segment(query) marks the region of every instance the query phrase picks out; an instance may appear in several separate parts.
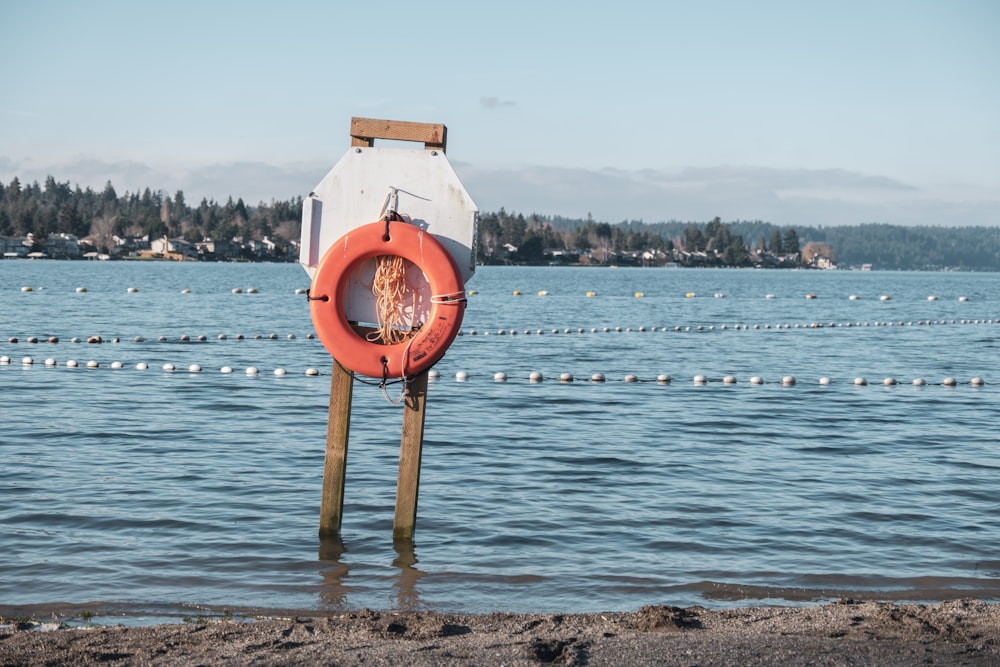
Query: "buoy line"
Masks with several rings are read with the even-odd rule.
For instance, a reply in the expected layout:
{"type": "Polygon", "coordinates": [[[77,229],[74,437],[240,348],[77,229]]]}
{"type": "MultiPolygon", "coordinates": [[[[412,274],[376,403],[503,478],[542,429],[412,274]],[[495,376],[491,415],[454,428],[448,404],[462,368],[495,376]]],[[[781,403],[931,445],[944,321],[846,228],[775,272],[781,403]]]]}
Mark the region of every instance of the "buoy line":
{"type": "MultiPolygon", "coordinates": [[[[870,381],[863,376],[836,379],[824,375],[805,384],[792,375],[752,376],[738,379],[735,375],[713,376],[700,373],[685,377],[675,377],[666,373],[644,376],[632,373],[614,376],[599,372],[577,375],[566,371],[550,374],[539,371],[508,373],[501,371],[472,373],[460,370],[451,375],[452,381],[460,383],[486,382],[517,386],[543,384],[570,385],[603,385],[622,384],[705,387],[756,387],[767,385],[789,388],[810,384],[825,387],[835,386],[857,388],[865,387],[884,388],[911,386],[915,388],[935,387],[950,388],[968,387],[979,390],[988,384],[980,374],[967,379],[959,379],[949,376],[935,382],[918,376],[908,380],[888,376],[870,381]]],[[[142,374],[179,375],[210,375],[257,377],[268,375],[278,378],[297,376],[317,377],[326,374],[314,367],[292,371],[280,365],[268,371],[256,366],[241,368],[225,365],[220,367],[195,363],[183,364],[164,363],[158,366],[143,362],[125,364],[121,361],[101,362],[93,359],[86,361],[71,359],[62,362],[50,357],[41,362],[29,356],[16,360],[3,354],[0,358],[0,371],[17,367],[24,370],[32,370],[37,367],[43,372],[61,369],[66,372],[98,373],[107,377],[116,377],[131,370],[142,374]]],[[[428,381],[439,384],[449,379],[433,367],[428,373],[428,381]]]]}
{"type": "MultiPolygon", "coordinates": [[[[213,341],[239,341],[284,340],[293,341],[299,339],[298,335],[292,333],[281,335],[272,332],[267,334],[219,334],[213,337],[202,334],[196,335],[184,334],[171,336],[161,335],[148,337],[140,335],[132,336],[123,336],[119,335],[111,336],[91,335],[83,337],[75,336],[69,338],[56,336],[28,336],[23,338],[16,336],[11,336],[6,339],[9,344],[16,344],[20,343],[35,344],[43,343],[56,344],[61,342],[99,344],[138,343],[178,343],[205,343],[213,341]]],[[[316,340],[316,333],[310,332],[302,337],[306,340],[316,340]]]]}
{"type": "Polygon", "coordinates": [[[699,333],[721,331],[746,331],[809,330],[839,328],[879,328],[954,325],[975,325],[1000,324],[999,319],[966,319],[844,322],[774,323],[699,324],[655,326],[630,326],[576,327],[521,329],[498,329],[482,330],[471,328],[461,331],[458,335],[464,337],[474,337],[532,335],[540,336],[555,335],[613,333],[649,333],[692,332],[699,333]]]}
{"type": "MultiPolygon", "coordinates": [[[[644,377],[629,373],[619,377],[612,377],[600,372],[581,375],[564,372],[548,375],[537,370],[519,376],[502,371],[474,374],[467,371],[457,371],[452,378],[457,382],[469,382],[475,379],[497,383],[525,383],[536,384],[545,383],[568,384],[607,384],[611,383],[673,385],[689,383],[696,386],[717,385],[743,385],[758,386],[767,384],[793,387],[802,384],[794,375],[776,375],[766,378],[760,375],[754,375],[742,381],[733,375],[711,377],[703,374],[696,374],[686,381],[665,373],[644,377]]],[[[988,383],[980,376],[975,376],[962,382],[953,377],[946,377],[936,383],[917,376],[908,382],[890,376],[872,383],[888,387],[909,384],[918,387],[932,386],[953,387],[961,386],[982,387],[988,383]]],[[[870,384],[865,378],[833,379],[827,375],[816,378],[815,385],[866,386],[870,384]]],[[[436,369],[430,369],[428,379],[432,382],[442,382],[448,379],[436,369]]]]}
{"type": "MultiPolygon", "coordinates": [[[[74,359],[60,361],[50,357],[41,362],[31,357],[23,357],[20,362],[22,368],[31,368],[38,365],[48,368],[56,368],[60,367],[70,369],[81,368],[120,371],[129,369],[142,372],[157,370],[150,363],[141,361],[133,364],[131,362],[127,365],[119,360],[105,363],[92,359],[85,362],[74,359]]],[[[158,369],[168,373],[208,373],[211,365],[207,366],[197,363],[190,363],[186,365],[180,365],[167,362],[162,364],[158,369]]],[[[18,361],[7,355],[1,355],[0,360],[0,368],[14,365],[18,361]]],[[[234,373],[240,370],[228,365],[217,367],[216,372],[226,375],[234,373]]],[[[313,366],[297,373],[309,376],[317,376],[322,375],[321,371],[313,366]]],[[[249,376],[256,376],[263,372],[259,367],[249,366],[242,371],[249,376]]],[[[277,367],[273,369],[273,375],[281,377],[291,374],[286,367],[277,367]]]]}
{"type": "MultiPolygon", "coordinates": [[[[500,371],[475,373],[459,370],[452,377],[457,382],[489,381],[495,383],[524,384],[614,384],[692,385],[701,387],[710,385],[741,386],[779,385],[785,387],[793,387],[805,384],[792,375],[755,375],[742,379],[733,375],[715,376],[699,373],[687,378],[675,377],[666,373],[644,376],[628,373],[616,377],[601,372],[579,375],[564,371],[556,374],[546,374],[540,371],[517,374],[500,371]]],[[[166,374],[211,374],[232,375],[241,373],[249,377],[255,377],[267,373],[256,365],[240,369],[227,365],[219,367],[194,363],[179,365],[167,362],[156,368],[145,361],[127,365],[120,361],[104,363],[92,359],[85,362],[72,359],[61,362],[51,357],[41,361],[26,356],[18,360],[3,354],[0,358],[0,368],[19,366],[23,369],[31,369],[37,366],[46,368],[81,369],[88,371],[107,371],[117,373],[128,370],[147,373],[159,371],[166,374]]],[[[809,383],[825,387],[833,385],[860,387],[875,386],[892,387],[910,385],[917,387],[955,387],[964,386],[979,388],[988,384],[981,375],[962,380],[949,376],[937,381],[916,377],[906,380],[888,376],[870,381],[862,376],[835,379],[828,376],[822,376],[809,383]]],[[[303,375],[313,377],[324,375],[315,366],[293,372],[279,366],[270,371],[274,376],[303,375]]],[[[428,373],[429,382],[441,382],[447,380],[438,369],[431,369],[428,373]]]]}
{"type": "MultiPolygon", "coordinates": [[[[962,319],[831,322],[701,324],[636,326],[564,327],[509,329],[484,329],[468,328],[458,332],[458,337],[477,337],[533,335],[537,336],[552,335],[615,333],[702,333],[724,331],[783,331],[796,330],[919,327],[927,327],[951,325],[987,325],[1000,324],[1000,319],[962,319]]],[[[210,336],[204,334],[156,335],[109,335],[64,336],[50,335],[6,336],[7,344],[56,344],[61,342],[98,344],[103,343],[201,343],[234,341],[317,340],[317,335],[313,331],[301,336],[291,333],[281,335],[272,332],[265,334],[231,334],[223,333],[210,336]]]]}

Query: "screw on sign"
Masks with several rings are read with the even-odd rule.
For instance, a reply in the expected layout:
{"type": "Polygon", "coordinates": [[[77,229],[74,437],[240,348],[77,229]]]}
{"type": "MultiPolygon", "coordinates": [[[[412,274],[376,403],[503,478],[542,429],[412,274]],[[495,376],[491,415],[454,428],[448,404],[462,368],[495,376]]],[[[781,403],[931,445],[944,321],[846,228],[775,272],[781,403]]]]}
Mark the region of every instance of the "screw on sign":
{"type": "Polygon", "coordinates": [[[321,539],[338,536],[342,517],[351,402],[355,373],[375,378],[389,401],[387,386],[397,382],[403,388],[396,402],[405,401],[393,536],[397,540],[412,540],[415,523],[428,371],[445,353],[460,329],[465,307],[465,283],[473,275],[477,209],[446,158],[447,129],[443,124],[352,118],[351,147],[303,202],[300,262],[313,280],[308,293],[310,312],[317,334],[333,359],[323,487],[319,530],[321,539]],[[375,139],[424,143],[422,148],[386,148],[375,146],[375,139]]]}

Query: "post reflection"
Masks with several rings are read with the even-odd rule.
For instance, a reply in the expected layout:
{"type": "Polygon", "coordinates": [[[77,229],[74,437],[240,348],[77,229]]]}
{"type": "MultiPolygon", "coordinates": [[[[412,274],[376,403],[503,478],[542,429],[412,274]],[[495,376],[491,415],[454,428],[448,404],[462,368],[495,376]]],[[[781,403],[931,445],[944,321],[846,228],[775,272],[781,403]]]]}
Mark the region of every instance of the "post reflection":
{"type": "Polygon", "coordinates": [[[394,587],[396,591],[398,608],[404,611],[413,611],[419,609],[419,597],[417,589],[417,582],[427,574],[414,567],[418,562],[415,553],[413,540],[394,540],[394,546],[397,556],[392,562],[393,566],[399,568],[400,572],[394,587]]]}
{"type": "Polygon", "coordinates": [[[320,599],[323,604],[336,608],[344,608],[347,595],[351,588],[344,583],[349,572],[349,568],[346,563],[341,562],[341,557],[347,550],[339,535],[321,535],[318,557],[320,561],[329,564],[322,571],[323,584],[320,593],[320,599]]]}
{"type": "MultiPolygon", "coordinates": [[[[352,606],[348,600],[348,596],[355,588],[346,583],[350,569],[347,563],[342,561],[342,556],[349,551],[340,536],[320,536],[318,558],[324,565],[322,572],[322,585],[319,596],[324,606],[336,609],[345,609],[358,605],[356,600],[352,606]]],[[[396,556],[390,564],[399,571],[393,583],[393,589],[399,610],[408,611],[419,610],[419,596],[417,583],[427,574],[415,567],[418,562],[415,552],[415,546],[412,540],[394,540],[393,545],[396,556]]]]}

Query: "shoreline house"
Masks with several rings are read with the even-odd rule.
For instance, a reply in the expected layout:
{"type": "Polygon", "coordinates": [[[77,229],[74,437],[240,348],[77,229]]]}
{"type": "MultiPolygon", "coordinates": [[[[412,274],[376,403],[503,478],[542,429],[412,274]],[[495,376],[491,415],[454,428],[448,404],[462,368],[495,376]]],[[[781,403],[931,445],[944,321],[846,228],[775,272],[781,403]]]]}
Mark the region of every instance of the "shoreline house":
{"type": "Polygon", "coordinates": [[[150,241],[150,252],[155,255],[160,255],[179,254],[185,259],[199,259],[199,254],[195,245],[182,238],[169,239],[165,236],[150,241]]]}
{"type": "Polygon", "coordinates": [[[32,246],[25,237],[9,237],[5,236],[0,238],[0,257],[5,259],[20,258],[26,257],[32,246]]]}

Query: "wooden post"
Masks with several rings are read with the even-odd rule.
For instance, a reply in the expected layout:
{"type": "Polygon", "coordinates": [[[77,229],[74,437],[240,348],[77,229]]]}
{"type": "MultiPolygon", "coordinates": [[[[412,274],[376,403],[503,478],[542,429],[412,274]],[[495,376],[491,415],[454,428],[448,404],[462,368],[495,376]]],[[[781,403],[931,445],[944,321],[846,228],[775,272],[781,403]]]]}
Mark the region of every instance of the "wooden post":
{"type": "MultiPolygon", "coordinates": [[[[354,374],[334,359],[332,373],[319,531],[321,542],[339,536],[342,521],[350,415],[354,374]]],[[[409,541],[413,538],[416,516],[428,376],[426,370],[413,378],[407,386],[402,431],[398,483],[393,533],[394,541],[409,541]]],[[[425,149],[446,152],[447,128],[442,124],[419,123],[354,117],[351,122],[352,146],[373,146],[375,139],[422,142],[425,149]]]]}
{"type": "Polygon", "coordinates": [[[425,415],[426,396],[428,383],[428,372],[424,371],[412,379],[407,387],[404,410],[393,534],[394,541],[405,540],[412,540],[415,528],[425,415]]]}
{"type": "Polygon", "coordinates": [[[321,539],[339,535],[341,526],[344,494],[350,417],[353,385],[353,372],[347,369],[334,359],[332,371],[325,459],[321,504],[319,532],[321,539]]]}

